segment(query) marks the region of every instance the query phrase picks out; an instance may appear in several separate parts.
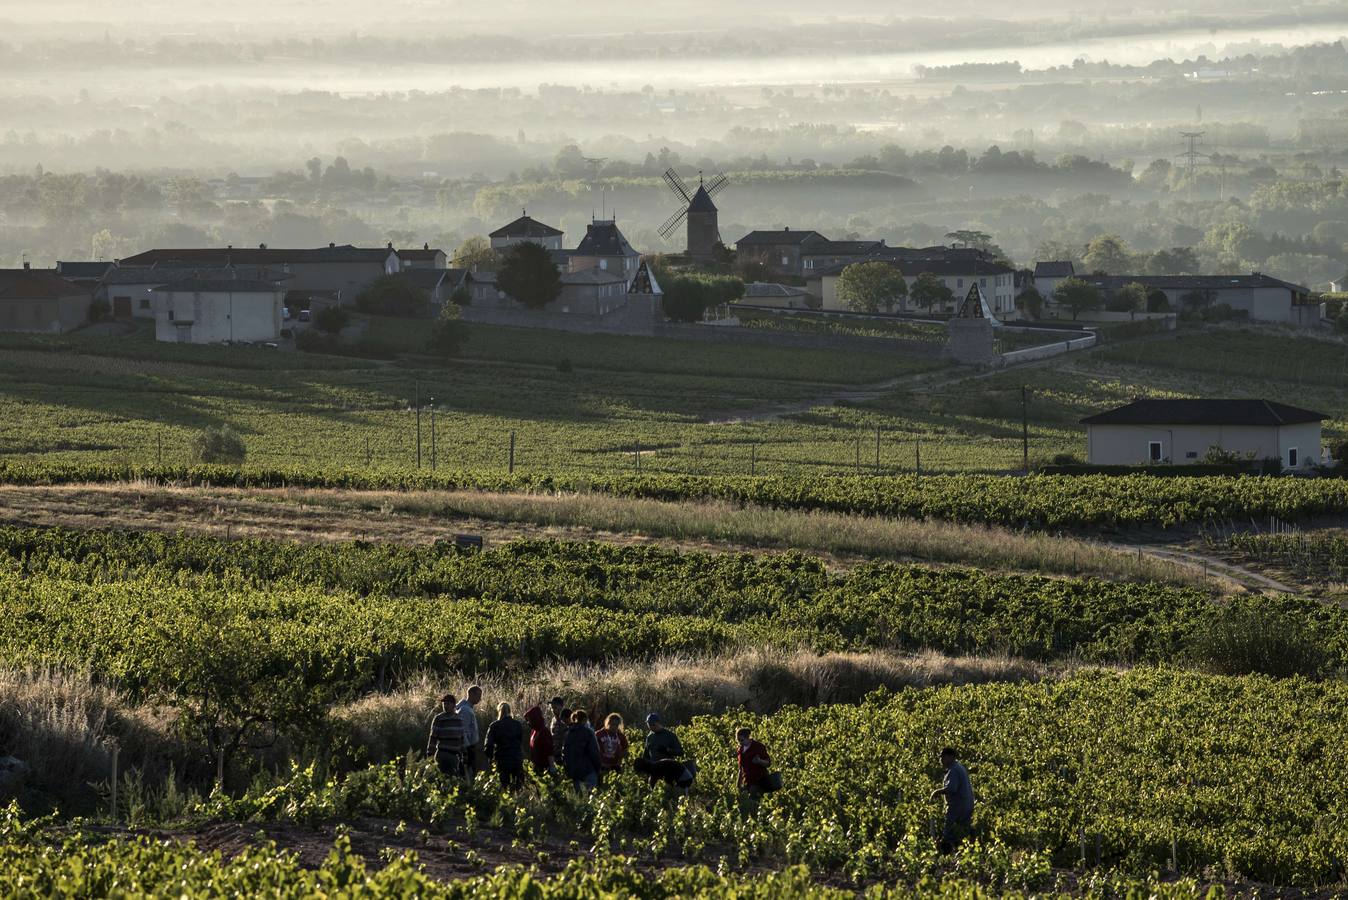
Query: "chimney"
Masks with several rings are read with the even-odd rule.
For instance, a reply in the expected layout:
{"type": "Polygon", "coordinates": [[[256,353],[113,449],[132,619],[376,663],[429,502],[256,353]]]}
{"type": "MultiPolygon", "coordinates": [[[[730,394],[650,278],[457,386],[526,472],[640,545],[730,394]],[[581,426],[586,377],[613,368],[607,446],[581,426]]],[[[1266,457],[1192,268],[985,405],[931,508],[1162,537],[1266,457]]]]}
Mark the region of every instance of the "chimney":
{"type": "Polygon", "coordinates": [[[429,250],[429,243],[427,242],[423,244],[423,250],[429,250]]]}
{"type": "Polygon", "coordinates": [[[391,241],[390,240],[387,244],[387,249],[393,250],[393,245],[391,241]]]}
{"type": "Polygon", "coordinates": [[[335,248],[335,242],[330,242],[329,244],[329,248],[331,249],[335,248]]]}
{"type": "Polygon", "coordinates": [[[264,243],[260,243],[259,245],[259,249],[264,251],[267,249],[267,245],[264,243]]]}
{"type": "Polygon", "coordinates": [[[30,262],[25,260],[22,265],[24,270],[29,270],[30,268],[30,262]]]}

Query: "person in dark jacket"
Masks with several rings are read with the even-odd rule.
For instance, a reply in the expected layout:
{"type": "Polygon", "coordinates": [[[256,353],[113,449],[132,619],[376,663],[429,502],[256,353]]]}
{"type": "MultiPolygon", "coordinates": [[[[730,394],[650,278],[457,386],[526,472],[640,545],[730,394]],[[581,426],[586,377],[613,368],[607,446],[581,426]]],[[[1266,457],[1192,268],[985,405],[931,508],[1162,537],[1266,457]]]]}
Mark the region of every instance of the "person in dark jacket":
{"type": "Polygon", "coordinates": [[[572,715],[566,734],[565,742],[562,752],[563,763],[567,775],[571,778],[578,793],[585,794],[597,786],[601,762],[599,747],[595,734],[588,721],[588,716],[584,710],[575,710],[572,715]]]}
{"type": "Polygon", "coordinates": [[[522,787],[524,782],[523,761],[523,728],[520,722],[512,717],[510,704],[504,701],[497,705],[498,717],[487,729],[485,748],[486,758],[495,762],[502,787],[522,787]]]}
{"type": "Polygon", "coordinates": [[[693,783],[694,773],[689,764],[682,760],[684,750],[676,734],[665,727],[659,713],[651,712],[645,720],[649,731],[644,743],[644,755],[634,763],[634,767],[639,773],[647,775],[652,786],[659,780],[685,789],[693,783]]]}
{"type": "Polygon", "coordinates": [[[540,702],[531,707],[523,716],[530,729],[529,747],[531,764],[536,774],[555,774],[554,756],[555,752],[552,736],[544,717],[540,702]]]}

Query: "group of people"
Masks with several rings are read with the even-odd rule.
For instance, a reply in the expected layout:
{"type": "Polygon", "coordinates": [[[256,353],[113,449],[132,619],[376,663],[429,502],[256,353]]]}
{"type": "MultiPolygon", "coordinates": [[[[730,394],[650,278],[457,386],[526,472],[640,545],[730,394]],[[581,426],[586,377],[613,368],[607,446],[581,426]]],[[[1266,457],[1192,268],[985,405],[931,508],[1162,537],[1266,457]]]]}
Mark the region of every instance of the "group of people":
{"type": "MultiPolygon", "coordinates": [[[[476,709],[482,699],[482,688],[472,684],[461,701],[452,694],[444,695],[432,720],[426,750],[446,776],[473,778],[489,764],[493,765],[503,788],[523,787],[526,758],[536,775],[556,777],[563,773],[581,793],[593,790],[606,778],[623,770],[629,756],[629,742],[622,717],[615,712],[605,716],[602,729],[595,730],[585,709],[569,710],[563,697],[555,696],[546,704],[551,718],[545,718],[543,702],[534,703],[523,715],[523,721],[515,718],[510,702],[498,703],[496,718],[487,728],[481,741],[476,709]]],[[[648,731],[640,754],[632,760],[633,770],[647,777],[651,785],[661,782],[686,790],[693,784],[698,770],[673,730],[666,727],[659,712],[651,712],[645,719],[648,731]]],[[[765,746],[752,738],[751,729],[741,727],[736,734],[740,787],[748,793],[761,794],[780,788],[780,776],[770,771],[771,759],[765,746]]]]}
{"type": "MultiPolygon", "coordinates": [[[[448,776],[474,778],[487,761],[494,766],[503,788],[519,788],[525,783],[526,730],[528,726],[527,759],[536,775],[556,777],[563,772],[578,792],[586,793],[598,787],[605,778],[622,771],[630,753],[622,716],[611,712],[596,732],[585,709],[570,710],[561,696],[552,697],[547,706],[552,718],[546,720],[541,700],[523,714],[523,723],[514,717],[510,702],[498,703],[496,719],[486,728],[485,741],[480,741],[476,709],[482,698],[482,688],[473,684],[460,702],[450,693],[441,698],[440,710],[432,718],[426,753],[434,756],[440,770],[448,776]]],[[[659,713],[651,712],[646,718],[647,732],[641,754],[633,760],[633,770],[647,777],[651,785],[661,782],[686,790],[693,784],[698,771],[674,731],[666,727],[659,713]]],[[[952,747],[939,752],[944,774],[942,786],[932,792],[931,799],[945,798],[945,824],[937,840],[938,850],[947,854],[972,833],[974,795],[969,776],[952,747]]],[[[765,794],[781,788],[781,775],[771,770],[771,758],[765,745],[753,738],[751,729],[742,726],[735,734],[739,788],[750,794],[765,794]]]]}

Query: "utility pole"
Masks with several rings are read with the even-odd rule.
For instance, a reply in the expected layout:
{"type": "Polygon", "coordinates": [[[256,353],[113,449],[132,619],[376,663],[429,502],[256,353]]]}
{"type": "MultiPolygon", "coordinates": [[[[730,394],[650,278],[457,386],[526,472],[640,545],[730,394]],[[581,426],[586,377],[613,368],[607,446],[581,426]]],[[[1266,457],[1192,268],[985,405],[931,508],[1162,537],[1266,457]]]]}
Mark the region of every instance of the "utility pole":
{"type": "Polygon", "coordinates": [[[756,475],[756,444],[751,442],[751,476],[756,475]]]}
{"type": "Polygon", "coordinates": [[[513,474],[515,466],[516,431],[511,430],[509,437],[508,473],[513,474]]]}
{"type": "Polygon", "coordinates": [[[915,440],[915,470],[917,475],[921,476],[921,463],[920,444],[920,440],[915,440]]]}
{"type": "Polygon", "coordinates": [[[416,438],[416,468],[420,470],[422,462],[421,412],[421,408],[419,396],[419,379],[415,383],[415,416],[416,438]]]}
{"type": "Polygon", "coordinates": [[[877,474],[880,470],[881,464],[880,460],[881,454],[881,426],[876,426],[875,447],[875,467],[877,474]]]}
{"type": "Polygon", "coordinates": [[[1022,430],[1022,447],[1023,467],[1026,473],[1029,474],[1028,453],[1028,429],[1027,406],[1027,386],[1021,385],[1021,394],[1022,430]]]}
{"type": "Polygon", "coordinates": [[[437,463],[437,444],[436,421],[436,412],[435,401],[432,396],[430,399],[430,413],[431,419],[430,423],[431,433],[431,466],[433,473],[436,469],[437,463]]]}

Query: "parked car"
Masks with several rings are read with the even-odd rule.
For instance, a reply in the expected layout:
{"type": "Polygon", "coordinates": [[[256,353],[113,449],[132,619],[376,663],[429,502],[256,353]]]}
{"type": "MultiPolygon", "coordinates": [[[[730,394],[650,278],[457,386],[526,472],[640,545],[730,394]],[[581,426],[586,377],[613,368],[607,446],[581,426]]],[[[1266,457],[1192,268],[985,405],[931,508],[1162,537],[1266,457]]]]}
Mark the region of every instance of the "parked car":
{"type": "Polygon", "coordinates": [[[311,313],[309,309],[304,309],[299,311],[298,318],[300,322],[309,322],[311,319],[311,313]]]}

